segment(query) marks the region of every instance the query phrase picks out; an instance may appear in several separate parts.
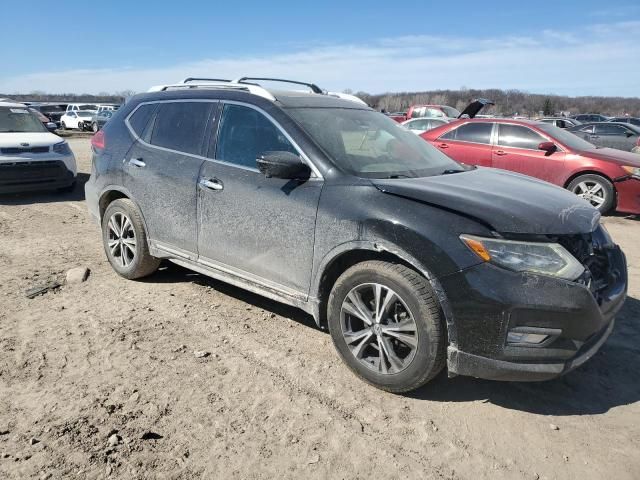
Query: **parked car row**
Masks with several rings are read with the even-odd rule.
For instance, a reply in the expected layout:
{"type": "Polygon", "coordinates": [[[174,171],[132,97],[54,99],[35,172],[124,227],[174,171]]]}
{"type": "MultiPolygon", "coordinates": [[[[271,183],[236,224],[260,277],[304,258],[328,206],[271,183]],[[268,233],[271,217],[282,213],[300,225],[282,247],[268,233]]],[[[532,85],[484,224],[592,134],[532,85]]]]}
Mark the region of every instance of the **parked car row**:
{"type": "Polygon", "coordinates": [[[109,119],[114,111],[118,109],[121,105],[109,104],[69,104],[64,115],[61,118],[61,128],[66,129],[78,129],[82,131],[89,130],[96,132],[100,130],[109,119]]]}

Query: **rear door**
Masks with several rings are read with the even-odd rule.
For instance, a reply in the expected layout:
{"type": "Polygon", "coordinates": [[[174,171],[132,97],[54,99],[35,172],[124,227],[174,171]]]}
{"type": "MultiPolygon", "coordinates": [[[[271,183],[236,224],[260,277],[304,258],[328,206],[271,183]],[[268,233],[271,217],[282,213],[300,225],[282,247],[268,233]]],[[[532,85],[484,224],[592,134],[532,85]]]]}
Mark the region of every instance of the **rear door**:
{"type": "Polygon", "coordinates": [[[435,141],[434,145],[444,153],[455,160],[466,164],[484,166],[491,166],[492,160],[492,148],[491,144],[492,132],[494,125],[492,122],[469,122],[463,124],[456,128],[447,132],[435,141]]]}
{"type": "Polygon", "coordinates": [[[298,297],[306,297],[309,288],[313,254],[316,214],[323,181],[318,175],[304,181],[268,178],[257,170],[256,158],[265,151],[288,151],[301,154],[283,129],[261,111],[249,105],[225,103],[218,131],[217,144],[210,147],[209,159],[204,162],[200,175],[198,216],[199,229],[198,242],[199,260],[204,264],[298,297]]]}
{"type": "Polygon", "coordinates": [[[198,174],[204,159],[203,154],[205,133],[217,110],[218,102],[189,100],[163,102],[142,105],[131,114],[127,121],[130,128],[151,116],[150,120],[126,156],[123,169],[124,183],[141,209],[147,226],[149,236],[154,246],[171,253],[189,258],[195,258],[197,250],[197,228],[196,219],[198,174]]]}
{"type": "Polygon", "coordinates": [[[514,124],[498,123],[496,144],[493,150],[492,163],[493,167],[521,173],[557,184],[561,183],[563,176],[562,172],[565,158],[565,153],[559,149],[551,154],[538,148],[540,143],[553,140],[543,136],[529,127],[514,124]]]}

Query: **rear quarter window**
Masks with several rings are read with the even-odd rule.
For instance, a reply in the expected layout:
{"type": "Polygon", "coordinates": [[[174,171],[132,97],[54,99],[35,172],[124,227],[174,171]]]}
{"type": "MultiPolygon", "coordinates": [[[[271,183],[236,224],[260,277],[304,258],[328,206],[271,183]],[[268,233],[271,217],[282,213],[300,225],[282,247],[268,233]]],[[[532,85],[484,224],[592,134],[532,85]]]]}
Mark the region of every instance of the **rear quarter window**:
{"type": "Polygon", "coordinates": [[[129,119],[129,124],[135,133],[141,138],[157,106],[156,104],[147,104],[139,107],[137,109],[129,119]]]}

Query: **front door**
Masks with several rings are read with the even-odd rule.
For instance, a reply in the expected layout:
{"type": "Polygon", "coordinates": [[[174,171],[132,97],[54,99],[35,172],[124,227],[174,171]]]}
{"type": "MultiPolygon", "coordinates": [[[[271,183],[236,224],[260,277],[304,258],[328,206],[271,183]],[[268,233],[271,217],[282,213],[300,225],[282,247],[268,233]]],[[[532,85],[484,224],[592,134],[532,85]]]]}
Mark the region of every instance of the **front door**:
{"type": "Polygon", "coordinates": [[[603,123],[601,124],[596,124],[593,138],[598,140],[600,145],[606,147],[614,148],[627,151],[631,151],[635,144],[637,137],[633,138],[633,134],[627,135],[630,130],[624,126],[611,123],[603,123]]]}
{"type": "Polygon", "coordinates": [[[295,295],[308,293],[312,264],[317,207],[323,183],[317,176],[306,181],[296,181],[265,177],[256,167],[256,157],[265,151],[289,151],[299,154],[281,129],[261,112],[247,106],[226,103],[222,116],[216,145],[209,153],[211,159],[204,162],[200,175],[198,198],[198,249],[200,261],[215,268],[222,269],[252,281],[295,295]]]}
{"type": "Polygon", "coordinates": [[[498,127],[497,141],[492,154],[492,167],[513,171],[538,178],[559,185],[562,181],[562,169],[565,157],[565,153],[559,150],[551,153],[538,149],[540,143],[550,141],[526,126],[500,123],[498,127]]]}
{"type": "Polygon", "coordinates": [[[204,137],[218,104],[211,102],[177,101],[143,105],[130,118],[130,125],[134,126],[137,120],[136,115],[147,115],[144,109],[156,108],[149,125],[128,152],[124,160],[124,185],[131,193],[142,212],[152,244],[169,252],[194,259],[197,251],[197,232],[196,217],[198,176],[203,160],[204,137]]]}

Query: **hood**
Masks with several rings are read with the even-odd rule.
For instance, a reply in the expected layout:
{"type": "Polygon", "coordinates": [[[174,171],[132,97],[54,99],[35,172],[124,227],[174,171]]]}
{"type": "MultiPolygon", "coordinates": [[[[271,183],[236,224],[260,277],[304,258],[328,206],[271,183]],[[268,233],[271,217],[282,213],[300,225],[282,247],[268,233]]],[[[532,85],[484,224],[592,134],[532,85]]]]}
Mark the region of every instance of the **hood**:
{"type": "Polygon", "coordinates": [[[487,105],[496,105],[492,101],[485,99],[480,98],[473,101],[468,105],[458,117],[459,118],[473,118],[487,105]]]}
{"type": "Polygon", "coordinates": [[[607,161],[621,165],[625,165],[637,167],[640,167],[640,155],[633,153],[611,148],[595,148],[593,149],[586,150],[579,152],[580,155],[594,159],[607,161]]]}
{"type": "Polygon", "coordinates": [[[49,132],[30,132],[26,133],[0,133],[0,147],[4,148],[11,147],[29,147],[50,146],[63,141],[62,138],[49,132]],[[25,143],[29,145],[21,145],[25,143]]]}
{"type": "Polygon", "coordinates": [[[545,182],[529,177],[502,170],[487,168],[478,168],[465,172],[431,177],[408,179],[372,179],[373,184],[380,190],[386,193],[399,196],[456,211],[464,215],[473,217],[492,227],[496,231],[502,233],[559,235],[591,232],[597,227],[600,217],[599,212],[588,203],[568,191],[545,182]]]}

